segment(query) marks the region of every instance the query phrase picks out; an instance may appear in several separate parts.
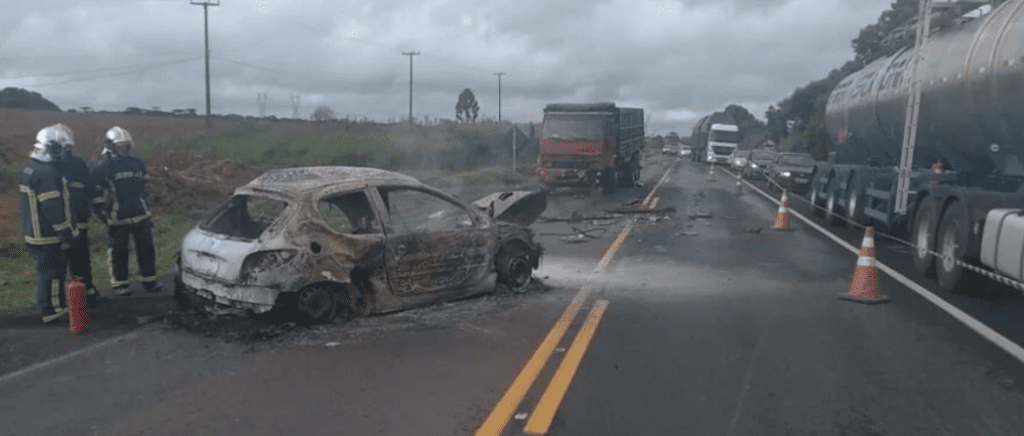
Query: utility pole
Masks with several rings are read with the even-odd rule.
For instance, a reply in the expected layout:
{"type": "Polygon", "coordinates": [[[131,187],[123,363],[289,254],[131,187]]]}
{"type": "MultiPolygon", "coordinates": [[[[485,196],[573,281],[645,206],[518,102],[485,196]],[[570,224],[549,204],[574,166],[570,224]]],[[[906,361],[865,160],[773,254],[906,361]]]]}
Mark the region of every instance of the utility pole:
{"type": "Polygon", "coordinates": [[[919,0],[919,13],[915,43],[916,51],[911,70],[911,83],[905,117],[905,125],[898,177],[895,212],[902,215],[906,215],[909,198],[910,182],[910,172],[912,166],[919,118],[921,91],[920,70],[924,60],[924,47],[929,36],[931,17],[932,0],[919,0]]]}
{"type": "Polygon", "coordinates": [[[266,93],[257,93],[257,101],[260,117],[262,118],[266,116],[266,109],[268,101],[268,97],[266,93]]]}
{"type": "Polygon", "coordinates": [[[501,112],[501,98],[502,94],[501,89],[501,76],[507,73],[503,72],[498,72],[493,74],[498,76],[498,116],[498,120],[500,123],[502,119],[501,112]]]}
{"type": "Polygon", "coordinates": [[[298,95],[291,95],[291,99],[293,107],[293,118],[299,118],[299,112],[300,96],[298,95]]]}
{"type": "Polygon", "coordinates": [[[409,56],[410,64],[410,74],[409,97],[409,124],[412,125],[413,123],[413,114],[412,110],[413,98],[413,56],[421,54],[419,52],[404,52],[401,54],[409,56]]]}
{"type": "Polygon", "coordinates": [[[219,0],[212,1],[208,0],[198,1],[194,0],[190,0],[190,4],[195,5],[202,5],[204,8],[204,31],[205,53],[206,98],[206,126],[208,130],[211,124],[210,81],[209,58],[208,27],[208,6],[219,6],[219,0]]]}

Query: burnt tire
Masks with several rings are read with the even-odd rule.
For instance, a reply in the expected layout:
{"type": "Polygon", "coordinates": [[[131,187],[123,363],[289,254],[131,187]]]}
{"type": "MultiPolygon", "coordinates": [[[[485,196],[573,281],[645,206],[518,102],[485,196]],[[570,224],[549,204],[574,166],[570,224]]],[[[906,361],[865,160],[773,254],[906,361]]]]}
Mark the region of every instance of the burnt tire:
{"type": "Polygon", "coordinates": [[[325,285],[314,285],[302,289],[297,293],[295,301],[295,310],[300,322],[307,324],[322,324],[330,321],[334,316],[336,309],[335,295],[331,288],[325,285]]]}
{"type": "Polygon", "coordinates": [[[919,275],[930,278],[935,276],[935,257],[928,251],[934,251],[934,232],[936,217],[936,213],[930,203],[930,199],[926,199],[919,204],[915,212],[911,230],[910,241],[916,245],[911,248],[912,265],[919,275]]]}
{"type": "Polygon", "coordinates": [[[496,267],[498,275],[498,282],[517,292],[523,292],[528,285],[532,282],[533,272],[533,263],[528,252],[521,247],[512,246],[502,249],[496,260],[496,267]]]}
{"type": "Polygon", "coordinates": [[[962,203],[957,201],[948,205],[943,215],[935,240],[936,251],[943,255],[935,260],[936,277],[939,286],[944,292],[970,294],[978,291],[974,288],[981,283],[981,276],[959,265],[956,261],[963,261],[969,242],[969,219],[966,208],[962,203]]]}

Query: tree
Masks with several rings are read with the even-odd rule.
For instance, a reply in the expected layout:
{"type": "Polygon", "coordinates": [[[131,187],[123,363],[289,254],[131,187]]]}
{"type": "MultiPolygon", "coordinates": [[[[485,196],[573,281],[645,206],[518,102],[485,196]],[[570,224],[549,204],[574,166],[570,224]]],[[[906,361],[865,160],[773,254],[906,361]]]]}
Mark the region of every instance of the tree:
{"type": "Polygon", "coordinates": [[[472,91],[468,88],[465,88],[459,95],[456,107],[456,119],[461,122],[475,122],[478,116],[479,106],[472,91]]]}
{"type": "Polygon", "coordinates": [[[311,120],[316,121],[324,121],[335,120],[336,116],[335,112],[327,106],[318,106],[313,112],[310,117],[311,120]]]}
{"type": "Polygon", "coordinates": [[[40,110],[60,111],[58,106],[44,98],[40,93],[34,92],[19,88],[9,87],[0,91],[0,107],[40,110]]]}

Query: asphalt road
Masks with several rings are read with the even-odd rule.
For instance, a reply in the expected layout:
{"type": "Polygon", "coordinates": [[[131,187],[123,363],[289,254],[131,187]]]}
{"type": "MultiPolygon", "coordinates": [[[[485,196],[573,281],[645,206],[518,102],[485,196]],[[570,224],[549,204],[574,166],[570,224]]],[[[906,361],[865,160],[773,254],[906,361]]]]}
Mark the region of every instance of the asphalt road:
{"type": "MultiPolygon", "coordinates": [[[[752,193],[736,195],[734,180],[720,173],[717,182],[706,182],[705,166],[658,156],[646,162],[644,187],[624,189],[611,196],[560,194],[552,196],[546,218],[534,226],[548,250],[538,275],[544,282],[525,294],[500,294],[309,329],[237,319],[206,322],[182,316],[137,327],[134,314],[163,313],[166,295],[134,300],[141,306],[121,307],[103,320],[110,328],[70,343],[55,328],[40,334],[29,324],[4,319],[2,355],[5,364],[0,373],[0,434],[195,435],[247,434],[356,435],[520,435],[552,403],[551,435],[812,435],[1012,435],[1024,430],[1024,368],[1017,362],[937,308],[883,275],[880,286],[893,302],[870,307],[837,299],[846,290],[856,257],[793,219],[794,232],[772,232],[775,205],[752,193]],[[644,199],[670,165],[673,169],[649,200],[658,208],[676,211],[616,218],[606,212],[644,199]],[[580,313],[564,322],[565,335],[554,338],[532,381],[523,378],[572,304],[580,313]],[[498,410],[510,412],[493,434],[482,431],[498,410]],[[564,382],[564,398],[547,404],[549,387],[564,382]],[[50,340],[34,352],[20,336],[50,340]],[[610,261],[604,274],[593,272],[603,258],[610,261]],[[580,360],[575,372],[560,369],[575,358],[580,360]],[[506,402],[510,392],[521,394],[521,401],[506,402]],[[576,339],[594,333],[589,343],[576,339]]],[[[991,310],[992,323],[1014,325],[1014,318],[991,310]]]]}

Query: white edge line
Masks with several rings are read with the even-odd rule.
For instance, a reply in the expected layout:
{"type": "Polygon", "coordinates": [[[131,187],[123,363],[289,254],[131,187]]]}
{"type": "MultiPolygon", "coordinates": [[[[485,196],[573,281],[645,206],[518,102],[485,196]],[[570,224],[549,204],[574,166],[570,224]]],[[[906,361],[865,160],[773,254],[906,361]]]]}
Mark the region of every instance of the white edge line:
{"type": "Polygon", "coordinates": [[[70,359],[77,356],[91,352],[115,343],[133,339],[149,329],[145,328],[141,328],[131,332],[117,336],[89,346],[51,359],[36,363],[18,370],[0,376],[0,384],[7,382],[16,378],[27,374],[70,359]]]}
{"type": "MultiPolygon", "coordinates": [[[[949,314],[968,327],[1003,350],[1024,364],[1024,348],[994,330],[936,295],[917,283],[884,264],[876,260],[877,267],[891,277],[949,314]]],[[[828,237],[841,246],[855,254],[859,254],[859,249],[851,245],[791,208],[789,212],[814,229],[828,237]]],[[[780,202],[760,189],[747,181],[741,181],[763,196],[777,204],[780,202]]],[[[731,172],[726,172],[734,177],[731,172]]]]}

